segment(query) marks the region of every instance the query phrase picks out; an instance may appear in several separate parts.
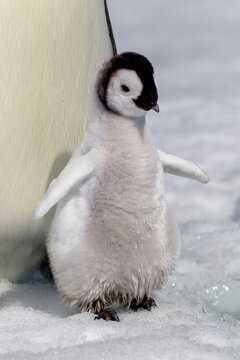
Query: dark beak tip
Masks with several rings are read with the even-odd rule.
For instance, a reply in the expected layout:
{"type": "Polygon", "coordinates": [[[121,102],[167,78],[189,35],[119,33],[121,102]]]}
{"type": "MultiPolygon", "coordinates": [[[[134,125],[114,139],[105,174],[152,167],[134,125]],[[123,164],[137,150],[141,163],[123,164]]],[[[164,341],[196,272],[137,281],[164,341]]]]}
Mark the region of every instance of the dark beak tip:
{"type": "Polygon", "coordinates": [[[153,107],[152,109],[158,113],[159,113],[160,109],[159,110],[159,106],[157,102],[153,107]]]}

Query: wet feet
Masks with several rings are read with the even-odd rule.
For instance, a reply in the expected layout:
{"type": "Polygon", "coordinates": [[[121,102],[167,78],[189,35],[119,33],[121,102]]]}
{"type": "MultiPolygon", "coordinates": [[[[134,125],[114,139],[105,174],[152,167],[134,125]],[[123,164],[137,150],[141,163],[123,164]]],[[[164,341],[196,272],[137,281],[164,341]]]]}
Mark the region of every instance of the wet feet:
{"type": "Polygon", "coordinates": [[[94,319],[94,320],[98,319],[96,320],[102,319],[108,321],[115,321],[119,322],[120,321],[118,316],[116,312],[116,311],[112,310],[114,309],[109,308],[105,308],[107,309],[103,309],[96,313],[94,314],[97,315],[94,319]]]}
{"type": "Polygon", "coordinates": [[[149,298],[146,296],[144,296],[143,300],[139,303],[138,304],[136,299],[133,299],[130,306],[130,308],[135,311],[136,311],[140,308],[147,309],[145,310],[151,311],[151,308],[157,306],[154,300],[155,299],[149,298]]]}

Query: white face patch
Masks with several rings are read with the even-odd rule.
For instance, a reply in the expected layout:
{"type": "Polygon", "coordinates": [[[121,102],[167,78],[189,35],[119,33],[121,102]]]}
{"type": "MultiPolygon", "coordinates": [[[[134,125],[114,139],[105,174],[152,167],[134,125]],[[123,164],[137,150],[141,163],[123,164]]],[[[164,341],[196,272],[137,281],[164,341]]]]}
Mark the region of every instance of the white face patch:
{"type": "Polygon", "coordinates": [[[107,92],[107,104],[109,108],[115,111],[120,114],[130,117],[142,117],[147,112],[137,107],[133,100],[138,98],[142,94],[143,85],[140,79],[137,74],[134,70],[120,69],[115,72],[111,77],[108,85],[107,92]]]}

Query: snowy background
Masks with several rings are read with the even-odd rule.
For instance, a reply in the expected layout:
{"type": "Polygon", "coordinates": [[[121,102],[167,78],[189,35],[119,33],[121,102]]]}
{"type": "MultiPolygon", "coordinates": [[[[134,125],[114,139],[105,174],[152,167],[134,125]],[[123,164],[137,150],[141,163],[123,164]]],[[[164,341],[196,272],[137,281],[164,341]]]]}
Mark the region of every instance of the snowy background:
{"type": "Polygon", "coordinates": [[[111,0],[109,3],[119,52],[131,50],[144,54],[150,59],[154,66],[159,87],[159,96],[160,114],[149,114],[149,124],[151,128],[155,145],[167,152],[171,152],[196,162],[210,174],[211,182],[206,186],[187,180],[166,176],[166,183],[168,198],[178,220],[182,222],[201,219],[216,220],[240,220],[240,119],[240,47],[239,43],[240,31],[240,4],[238,0],[203,0],[199,1],[185,0],[171,0],[167,1],[155,0],[120,0],[111,0]]]}
{"type": "Polygon", "coordinates": [[[119,310],[120,323],[93,321],[94,316],[90,314],[80,314],[78,309],[62,305],[54,285],[35,277],[29,282],[20,284],[2,283],[0,290],[1,309],[0,314],[1,331],[0,344],[0,359],[113,359],[129,360],[186,359],[227,360],[240,358],[240,140],[240,48],[239,44],[240,28],[240,4],[238,0],[164,0],[109,0],[109,7],[119,52],[127,50],[136,51],[146,55],[154,65],[159,87],[160,114],[149,113],[149,123],[155,145],[165,151],[177,154],[195,162],[208,172],[212,181],[206,186],[190,180],[165,175],[165,181],[168,200],[177,219],[181,223],[182,241],[182,251],[176,270],[161,291],[154,294],[158,307],[149,312],[145,311],[133,312],[126,310],[119,310]]]}

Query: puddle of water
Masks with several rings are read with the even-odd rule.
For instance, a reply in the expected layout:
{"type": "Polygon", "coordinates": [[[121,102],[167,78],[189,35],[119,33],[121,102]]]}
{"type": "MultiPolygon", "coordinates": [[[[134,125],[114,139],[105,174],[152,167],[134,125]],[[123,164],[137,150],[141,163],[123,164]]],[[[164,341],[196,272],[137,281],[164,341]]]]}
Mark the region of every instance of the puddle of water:
{"type": "Polygon", "coordinates": [[[210,287],[206,288],[202,295],[205,301],[207,306],[212,310],[220,315],[224,315],[226,314],[230,315],[234,318],[240,320],[240,281],[233,281],[230,283],[215,284],[210,287]]]}

